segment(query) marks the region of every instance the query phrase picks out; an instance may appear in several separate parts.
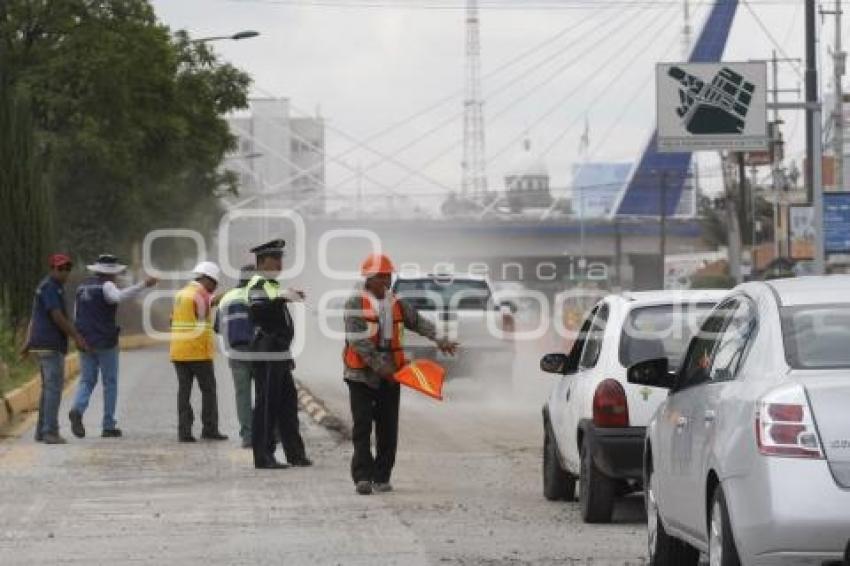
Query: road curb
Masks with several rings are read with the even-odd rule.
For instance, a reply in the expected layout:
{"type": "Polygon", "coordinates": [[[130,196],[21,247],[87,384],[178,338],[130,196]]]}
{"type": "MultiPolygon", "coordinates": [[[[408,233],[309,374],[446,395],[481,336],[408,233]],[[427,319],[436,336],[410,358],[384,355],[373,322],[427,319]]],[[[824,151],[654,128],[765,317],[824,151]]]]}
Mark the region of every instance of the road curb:
{"type": "Polygon", "coordinates": [[[331,412],[327,407],[322,400],[314,396],[310,390],[300,380],[295,380],[298,399],[300,408],[317,424],[325,428],[342,440],[351,440],[351,432],[345,422],[331,412]]]}
{"type": "MultiPolygon", "coordinates": [[[[38,410],[41,392],[41,378],[40,373],[35,373],[26,383],[6,393],[0,397],[0,437],[9,435],[7,429],[14,427],[21,419],[38,410]]],[[[129,350],[140,349],[153,346],[161,342],[145,335],[133,335],[120,338],[119,346],[121,350],[129,350]]],[[[65,368],[63,394],[76,379],[80,370],[80,362],[78,353],[74,353],[65,357],[65,368]]]]}

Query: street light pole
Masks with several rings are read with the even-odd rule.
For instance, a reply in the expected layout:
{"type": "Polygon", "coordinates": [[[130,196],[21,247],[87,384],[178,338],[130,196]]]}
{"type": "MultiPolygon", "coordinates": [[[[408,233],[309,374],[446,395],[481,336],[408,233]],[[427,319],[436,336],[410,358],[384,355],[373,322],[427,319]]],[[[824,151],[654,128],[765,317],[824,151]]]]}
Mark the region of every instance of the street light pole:
{"type": "Polygon", "coordinates": [[[190,40],[190,43],[204,43],[216,41],[229,40],[236,41],[256,37],[260,35],[259,32],[251,30],[244,30],[231,35],[221,36],[212,36],[190,40]]]}

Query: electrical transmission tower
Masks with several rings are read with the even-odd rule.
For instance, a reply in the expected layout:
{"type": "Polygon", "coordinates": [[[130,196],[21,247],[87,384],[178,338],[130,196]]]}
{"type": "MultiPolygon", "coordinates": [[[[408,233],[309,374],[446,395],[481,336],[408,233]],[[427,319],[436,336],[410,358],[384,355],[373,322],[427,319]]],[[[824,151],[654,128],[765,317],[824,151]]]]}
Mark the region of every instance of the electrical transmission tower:
{"type": "Polygon", "coordinates": [[[485,137],[481,81],[480,38],[480,26],[478,0],[467,0],[466,19],[466,78],[464,108],[464,142],[461,192],[462,196],[476,200],[481,199],[487,192],[487,182],[485,156],[485,137]]]}

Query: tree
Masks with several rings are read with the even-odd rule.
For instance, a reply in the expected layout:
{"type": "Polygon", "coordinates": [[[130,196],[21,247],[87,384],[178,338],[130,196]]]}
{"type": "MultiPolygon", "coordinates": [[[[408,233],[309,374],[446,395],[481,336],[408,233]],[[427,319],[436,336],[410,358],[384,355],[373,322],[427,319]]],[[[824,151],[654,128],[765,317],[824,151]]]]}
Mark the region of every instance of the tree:
{"type": "Polygon", "coordinates": [[[0,153],[0,224],[0,239],[3,243],[3,252],[0,256],[0,334],[4,333],[3,328],[10,329],[9,335],[29,313],[33,290],[44,268],[44,261],[52,240],[53,207],[49,193],[40,173],[42,163],[36,151],[33,123],[28,105],[0,82],[0,153]]]}
{"type": "Polygon", "coordinates": [[[152,7],[146,0],[7,0],[4,14],[0,12],[0,65],[10,82],[31,101],[47,181],[54,192],[58,213],[57,236],[60,246],[87,260],[105,249],[125,255],[149,230],[166,226],[205,230],[217,223],[219,193],[236,190],[235,177],[218,167],[234,141],[222,116],[229,111],[246,106],[250,77],[232,66],[220,63],[207,45],[192,43],[184,32],[174,34],[157,20],[152,7]]]}

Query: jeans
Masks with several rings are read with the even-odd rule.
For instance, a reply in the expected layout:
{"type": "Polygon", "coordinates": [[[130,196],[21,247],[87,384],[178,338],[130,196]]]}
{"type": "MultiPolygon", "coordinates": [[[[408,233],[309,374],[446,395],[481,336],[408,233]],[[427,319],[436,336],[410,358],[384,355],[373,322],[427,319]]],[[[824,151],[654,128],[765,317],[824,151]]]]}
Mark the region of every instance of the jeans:
{"type": "Polygon", "coordinates": [[[362,481],[389,482],[395,462],[398,439],[399,425],[400,385],[382,379],[378,389],[374,389],[363,383],[347,381],[350,393],[350,402],[353,421],[352,439],[354,450],[351,465],[352,478],[355,483],[362,481]],[[373,457],[371,439],[374,426],[376,440],[376,453],[373,457]]]}
{"type": "Polygon", "coordinates": [[[232,373],[234,385],[237,414],[240,427],[239,434],[241,439],[245,441],[251,441],[252,435],[252,362],[243,360],[230,359],[229,363],[232,373]]]}
{"type": "Polygon", "coordinates": [[[179,437],[184,438],[191,436],[194,419],[194,413],[190,403],[192,386],[196,378],[202,395],[202,408],[201,412],[202,428],[202,434],[219,434],[216,386],[213,361],[204,361],[177,361],[173,362],[178,378],[178,417],[179,437]]]}
{"type": "Polygon", "coordinates": [[[45,351],[37,353],[42,381],[42,386],[39,407],[37,430],[41,435],[59,433],[58,415],[64,382],[65,355],[57,351],[45,351]]]}
{"type": "Polygon", "coordinates": [[[104,405],[102,425],[102,430],[111,430],[116,428],[115,414],[118,391],[118,368],[119,352],[117,347],[80,353],[80,379],[73,404],[73,409],[83,415],[89,404],[90,398],[97,383],[99,370],[102,378],[104,405]]]}

